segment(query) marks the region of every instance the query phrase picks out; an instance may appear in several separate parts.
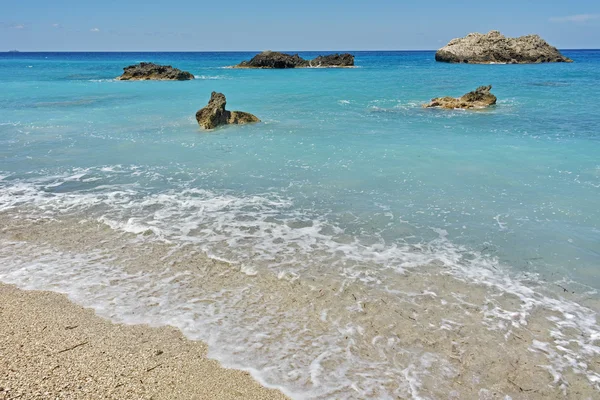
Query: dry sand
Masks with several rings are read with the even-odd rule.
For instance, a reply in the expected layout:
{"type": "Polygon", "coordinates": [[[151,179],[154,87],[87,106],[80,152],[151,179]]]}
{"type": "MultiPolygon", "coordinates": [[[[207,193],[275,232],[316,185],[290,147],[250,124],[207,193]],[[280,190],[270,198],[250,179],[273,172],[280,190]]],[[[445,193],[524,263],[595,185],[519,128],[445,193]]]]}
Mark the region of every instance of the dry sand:
{"type": "Polygon", "coordinates": [[[114,324],[95,315],[93,311],[73,304],[63,295],[49,292],[23,291],[13,286],[0,284],[0,400],[23,399],[286,399],[281,392],[264,388],[246,372],[222,368],[216,361],[206,358],[207,347],[204,343],[187,340],[177,329],[167,327],[159,328],[114,324]]]}

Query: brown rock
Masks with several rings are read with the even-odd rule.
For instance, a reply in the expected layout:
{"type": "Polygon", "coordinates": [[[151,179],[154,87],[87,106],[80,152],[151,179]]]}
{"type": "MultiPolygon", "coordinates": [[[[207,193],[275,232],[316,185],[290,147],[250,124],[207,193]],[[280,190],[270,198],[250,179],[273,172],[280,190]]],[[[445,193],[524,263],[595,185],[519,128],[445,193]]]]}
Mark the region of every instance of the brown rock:
{"type": "Polygon", "coordinates": [[[350,67],[354,66],[354,56],[348,53],[340,54],[334,54],[323,56],[319,56],[309,62],[310,67],[350,67]]]}
{"type": "Polygon", "coordinates": [[[193,80],[194,76],[190,73],[170,66],[164,66],[152,63],[148,63],[142,62],[142,63],[124,68],[124,73],[116,80],[176,80],[180,81],[187,80],[193,80]]]}
{"type": "Polygon", "coordinates": [[[225,109],[226,103],[226,99],[223,93],[212,92],[210,101],[207,106],[203,108],[196,113],[196,118],[200,126],[205,129],[213,129],[221,125],[236,124],[243,124],[260,122],[260,119],[249,113],[237,111],[229,111],[225,109]]]}
{"type": "Polygon", "coordinates": [[[448,97],[434,98],[429,104],[423,104],[423,108],[464,109],[482,109],[496,104],[497,98],[489,91],[493,88],[490,84],[489,86],[482,86],[473,91],[466,94],[459,98],[448,97]]]}
{"type": "Polygon", "coordinates": [[[302,67],[307,67],[309,63],[297,54],[293,55],[277,52],[269,51],[265,51],[258,54],[248,61],[244,61],[235,67],[242,68],[257,68],[280,69],[284,69],[302,67]]]}
{"type": "Polygon", "coordinates": [[[293,55],[278,52],[266,51],[255,55],[251,60],[240,63],[234,68],[252,68],[275,69],[302,68],[315,68],[320,67],[324,68],[341,67],[350,67],[354,66],[354,56],[348,53],[342,54],[334,54],[323,56],[319,56],[313,60],[306,60],[302,58],[297,54],[293,55]]]}

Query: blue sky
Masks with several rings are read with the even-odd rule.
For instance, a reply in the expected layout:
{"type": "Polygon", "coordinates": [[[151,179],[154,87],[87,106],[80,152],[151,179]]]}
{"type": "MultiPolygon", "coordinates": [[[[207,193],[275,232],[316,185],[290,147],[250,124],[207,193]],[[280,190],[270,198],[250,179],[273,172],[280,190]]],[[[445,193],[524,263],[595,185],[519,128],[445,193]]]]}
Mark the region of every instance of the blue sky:
{"type": "Polygon", "coordinates": [[[0,51],[15,49],[23,51],[173,51],[256,50],[367,50],[437,49],[453,38],[475,31],[482,32],[497,29],[510,36],[537,33],[559,48],[600,48],[600,0],[542,1],[475,1],[327,0],[304,0],[289,2],[278,0],[241,0],[219,1],[193,0],[161,1],[160,5],[138,0],[31,0],[10,1],[2,0],[0,4],[0,51]]]}

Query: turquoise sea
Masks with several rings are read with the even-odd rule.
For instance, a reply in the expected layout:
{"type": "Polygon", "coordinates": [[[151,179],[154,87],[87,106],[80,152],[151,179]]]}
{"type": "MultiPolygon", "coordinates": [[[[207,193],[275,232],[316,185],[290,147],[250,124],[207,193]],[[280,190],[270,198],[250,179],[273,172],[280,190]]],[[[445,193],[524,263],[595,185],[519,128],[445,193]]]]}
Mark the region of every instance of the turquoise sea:
{"type": "MultiPolygon", "coordinates": [[[[435,63],[433,52],[357,52],[355,69],[244,70],[226,68],[252,57],[254,53],[0,53],[0,280],[28,288],[56,290],[118,322],[176,325],[189,337],[209,342],[211,355],[227,366],[248,370],[265,385],[279,388],[293,398],[506,398],[535,398],[593,398],[600,395],[600,328],[598,321],[600,278],[600,114],[595,103],[600,96],[600,50],[564,51],[575,63],[535,65],[455,65],[435,63]],[[207,103],[213,90],[225,93],[229,109],[254,113],[263,123],[201,131],[194,114],[207,103]],[[422,109],[420,105],[435,97],[460,95],[489,83],[500,102],[484,112],[422,109]],[[122,82],[114,80],[125,66],[143,61],[169,64],[195,74],[196,80],[184,82],[122,82]],[[525,395],[509,376],[516,359],[530,361],[519,375],[540,392],[525,395]],[[483,373],[490,360],[502,360],[494,373],[483,373]]],[[[310,59],[319,53],[300,53],[310,59]]]]}

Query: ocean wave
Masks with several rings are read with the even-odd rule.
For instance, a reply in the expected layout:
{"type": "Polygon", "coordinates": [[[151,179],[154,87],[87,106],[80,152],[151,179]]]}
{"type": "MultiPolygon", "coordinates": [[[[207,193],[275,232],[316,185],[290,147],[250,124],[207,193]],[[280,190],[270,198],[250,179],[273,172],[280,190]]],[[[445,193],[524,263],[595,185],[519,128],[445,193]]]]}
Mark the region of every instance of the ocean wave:
{"type": "MultiPolygon", "coordinates": [[[[298,207],[292,199],[276,193],[241,194],[187,187],[152,192],[134,183],[125,186],[112,181],[116,175],[154,174],[140,167],[108,166],[74,170],[49,177],[7,178],[0,180],[0,212],[43,219],[37,226],[5,217],[5,230],[24,241],[5,241],[0,248],[0,279],[27,287],[67,292],[75,301],[99,310],[100,314],[120,322],[170,324],[179,328],[189,337],[209,341],[211,354],[226,365],[248,370],[265,384],[279,386],[294,398],[435,398],[455,390],[465,399],[476,393],[452,383],[465,372],[478,380],[477,390],[490,390],[495,377],[481,374],[477,366],[493,360],[507,360],[496,373],[512,381],[510,362],[527,361],[519,370],[523,378],[540,384],[548,397],[577,390],[591,394],[600,389],[600,375],[595,361],[600,357],[598,316],[594,300],[565,293],[540,281],[535,274],[517,275],[495,258],[451,242],[444,230],[433,228],[435,239],[416,243],[388,242],[374,233],[367,237],[355,234],[325,215],[298,207]],[[83,182],[92,185],[76,190],[65,190],[83,182]],[[229,263],[217,265],[201,254],[229,263]],[[98,230],[98,221],[110,230],[98,230]]],[[[515,386],[503,381],[502,392],[509,396],[515,386]]]]}
{"type": "Polygon", "coordinates": [[[229,80],[233,78],[225,75],[194,75],[195,79],[202,80],[229,80]]]}

